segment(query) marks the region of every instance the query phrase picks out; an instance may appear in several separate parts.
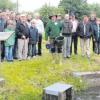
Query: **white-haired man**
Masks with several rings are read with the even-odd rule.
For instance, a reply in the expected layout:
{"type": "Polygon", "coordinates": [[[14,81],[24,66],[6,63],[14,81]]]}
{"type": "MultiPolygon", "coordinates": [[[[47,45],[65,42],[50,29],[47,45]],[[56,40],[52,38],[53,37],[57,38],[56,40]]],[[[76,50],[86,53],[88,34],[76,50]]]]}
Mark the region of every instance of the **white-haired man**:
{"type": "Polygon", "coordinates": [[[39,13],[35,13],[36,26],[36,27],[38,30],[39,37],[38,46],[38,55],[41,56],[42,54],[42,49],[41,51],[42,47],[42,35],[44,32],[44,25],[41,19],[40,18],[40,14],[39,13]]]}
{"type": "Polygon", "coordinates": [[[20,22],[17,23],[16,28],[16,34],[18,42],[18,58],[19,60],[23,60],[27,59],[28,47],[29,33],[29,29],[27,23],[26,14],[21,14],[20,17],[20,22]]]}

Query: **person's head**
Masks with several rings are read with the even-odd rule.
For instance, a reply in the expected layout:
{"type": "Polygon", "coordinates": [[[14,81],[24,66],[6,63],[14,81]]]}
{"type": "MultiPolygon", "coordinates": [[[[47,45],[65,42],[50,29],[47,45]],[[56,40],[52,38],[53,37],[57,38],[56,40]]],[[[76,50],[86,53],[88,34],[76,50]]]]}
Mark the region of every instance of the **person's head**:
{"type": "Polygon", "coordinates": [[[39,13],[35,13],[34,16],[35,19],[40,19],[40,14],[39,13]]]}
{"type": "Polygon", "coordinates": [[[14,25],[13,20],[9,19],[8,21],[7,19],[7,28],[13,29],[14,25]]]}
{"type": "Polygon", "coordinates": [[[90,18],[86,15],[83,16],[83,21],[84,23],[88,23],[89,19],[90,18]]]}
{"type": "Polygon", "coordinates": [[[27,20],[29,23],[32,19],[32,17],[29,13],[27,16],[27,20]]]}
{"type": "Polygon", "coordinates": [[[20,16],[20,20],[23,24],[24,23],[27,21],[26,14],[21,14],[20,16]]]}
{"type": "Polygon", "coordinates": [[[58,14],[57,16],[57,20],[61,20],[62,18],[61,14],[58,14]]]}
{"type": "Polygon", "coordinates": [[[73,16],[72,14],[72,20],[75,20],[76,19],[74,14],[73,16]]]}
{"type": "Polygon", "coordinates": [[[100,26],[100,18],[96,18],[96,24],[99,24],[100,26]]]}
{"type": "Polygon", "coordinates": [[[18,12],[15,17],[16,22],[17,21],[20,20],[20,14],[18,12]]]}
{"type": "Polygon", "coordinates": [[[90,14],[90,18],[91,20],[95,20],[96,18],[96,12],[95,14],[94,12],[90,14]]]}
{"type": "Polygon", "coordinates": [[[36,20],[34,18],[31,22],[31,26],[34,27],[35,27],[36,23],[36,20]]]}
{"type": "Polygon", "coordinates": [[[65,20],[69,20],[69,14],[65,14],[65,18],[64,16],[65,20]]]}
{"type": "Polygon", "coordinates": [[[54,23],[57,19],[57,15],[54,15],[50,16],[50,18],[54,23]]]}

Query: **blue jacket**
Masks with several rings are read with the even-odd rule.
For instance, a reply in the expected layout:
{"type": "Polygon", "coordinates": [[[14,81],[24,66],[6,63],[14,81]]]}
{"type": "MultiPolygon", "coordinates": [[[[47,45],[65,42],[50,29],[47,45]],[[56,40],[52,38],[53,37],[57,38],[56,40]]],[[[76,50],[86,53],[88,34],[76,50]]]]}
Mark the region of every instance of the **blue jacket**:
{"type": "Polygon", "coordinates": [[[0,32],[3,32],[6,25],[6,21],[2,18],[0,18],[0,32]]]}
{"type": "Polygon", "coordinates": [[[96,23],[94,26],[93,24],[93,37],[95,40],[96,41],[100,41],[100,24],[99,27],[99,34],[98,31],[98,27],[96,23]]]}
{"type": "Polygon", "coordinates": [[[29,39],[29,43],[32,44],[36,44],[37,43],[39,38],[38,29],[34,27],[35,28],[31,27],[30,26],[29,39]]]}
{"type": "Polygon", "coordinates": [[[80,22],[78,26],[77,31],[79,34],[80,38],[90,38],[92,34],[91,35],[92,31],[92,27],[90,22],[89,21],[86,25],[86,33],[84,35],[84,26],[83,22],[80,22]]]}

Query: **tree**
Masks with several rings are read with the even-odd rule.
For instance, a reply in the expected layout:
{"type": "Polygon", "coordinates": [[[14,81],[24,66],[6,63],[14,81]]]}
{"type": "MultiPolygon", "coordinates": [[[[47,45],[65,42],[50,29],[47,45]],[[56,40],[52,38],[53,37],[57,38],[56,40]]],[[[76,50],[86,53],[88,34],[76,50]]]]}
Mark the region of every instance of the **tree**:
{"type": "Polygon", "coordinates": [[[59,6],[63,7],[66,13],[73,14],[77,14],[75,15],[79,18],[83,16],[82,15],[90,13],[89,12],[89,6],[88,8],[87,0],[61,0],[59,6]]]}
{"type": "Polygon", "coordinates": [[[90,3],[89,8],[91,12],[95,12],[97,15],[97,17],[100,17],[100,4],[91,4],[90,3]]]}
{"type": "Polygon", "coordinates": [[[0,9],[3,10],[8,9],[13,10],[15,8],[15,4],[13,3],[9,0],[0,0],[0,9]]]}
{"type": "Polygon", "coordinates": [[[49,20],[49,15],[55,14],[58,15],[56,14],[60,14],[64,15],[64,9],[61,7],[55,7],[49,6],[45,4],[46,5],[42,6],[43,7],[38,10],[41,16],[44,23],[46,24],[49,20]]]}

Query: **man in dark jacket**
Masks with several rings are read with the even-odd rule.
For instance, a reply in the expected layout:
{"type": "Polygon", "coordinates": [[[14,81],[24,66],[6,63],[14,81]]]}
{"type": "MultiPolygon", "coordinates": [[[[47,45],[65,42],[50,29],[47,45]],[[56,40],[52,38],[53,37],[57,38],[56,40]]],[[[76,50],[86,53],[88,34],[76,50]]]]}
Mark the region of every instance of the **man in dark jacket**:
{"type": "Polygon", "coordinates": [[[89,59],[90,57],[90,41],[92,28],[91,24],[90,24],[88,16],[85,15],[83,18],[83,21],[79,23],[78,28],[78,30],[80,38],[80,42],[82,55],[83,57],[85,54],[85,45],[86,47],[86,54],[89,59]]]}
{"type": "Polygon", "coordinates": [[[16,28],[16,34],[18,42],[18,59],[20,60],[25,59],[23,60],[27,59],[28,48],[29,34],[29,29],[27,23],[26,25],[27,18],[26,20],[26,15],[25,14],[21,14],[20,17],[20,22],[17,23],[16,28]]]}
{"type": "MultiPolygon", "coordinates": [[[[5,13],[1,12],[0,15],[0,32],[3,32],[5,28],[6,24],[6,20],[4,19],[5,15],[5,13]]],[[[1,52],[2,50],[1,54],[1,58],[3,61],[5,54],[4,50],[5,51],[4,45],[4,41],[2,41],[1,44],[1,52]]]]}
{"type": "Polygon", "coordinates": [[[97,18],[96,20],[96,24],[93,25],[93,40],[95,43],[95,47],[94,50],[95,48],[95,53],[98,54],[100,54],[100,18],[97,18]]]}
{"type": "MultiPolygon", "coordinates": [[[[96,24],[96,13],[92,12],[94,13],[91,13],[90,18],[90,22],[93,30],[93,26],[96,24]]],[[[95,52],[96,54],[95,47],[95,42],[93,38],[93,34],[92,36],[92,40],[93,46],[93,52],[95,52]]]]}

